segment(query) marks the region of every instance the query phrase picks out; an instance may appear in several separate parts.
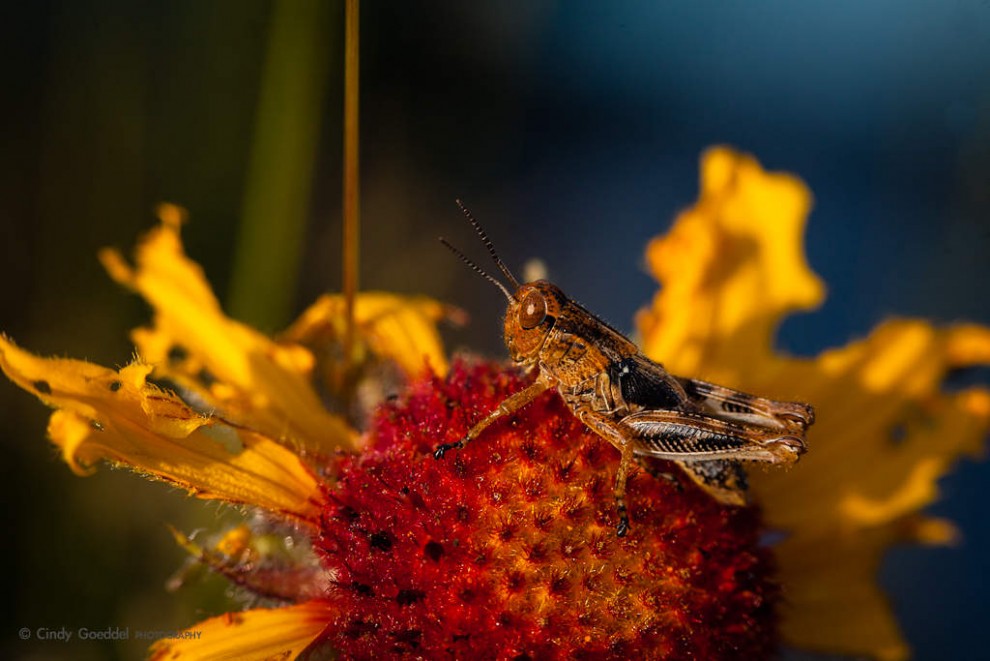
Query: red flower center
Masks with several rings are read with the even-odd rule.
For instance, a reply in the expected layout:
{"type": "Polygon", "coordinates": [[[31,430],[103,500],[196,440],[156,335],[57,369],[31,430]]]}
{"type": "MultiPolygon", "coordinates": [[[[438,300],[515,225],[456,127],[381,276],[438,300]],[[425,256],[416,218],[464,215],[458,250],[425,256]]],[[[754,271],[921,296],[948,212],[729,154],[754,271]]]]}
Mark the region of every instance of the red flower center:
{"type": "MultiPolygon", "coordinates": [[[[619,453],[576,421],[555,393],[544,395],[514,416],[493,425],[477,441],[437,462],[432,455],[437,444],[458,440],[472,424],[526,384],[523,377],[488,364],[472,365],[457,364],[446,381],[427,380],[414,384],[404,401],[386,406],[377,415],[368,452],[341,460],[339,484],[331,490],[318,547],[336,585],[328,598],[337,615],[327,642],[347,657],[366,658],[405,653],[430,658],[759,658],[769,656],[776,644],[775,587],[770,550],[759,544],[760,528],[756,510],[721,507],[686,480],[671,481],[638,471],[629,483],[631,529],[627,538],[617,538],[612,486],[619,453]]],[[[676,466],[658,463],[656,469],[677,474],[676,466]]]]}

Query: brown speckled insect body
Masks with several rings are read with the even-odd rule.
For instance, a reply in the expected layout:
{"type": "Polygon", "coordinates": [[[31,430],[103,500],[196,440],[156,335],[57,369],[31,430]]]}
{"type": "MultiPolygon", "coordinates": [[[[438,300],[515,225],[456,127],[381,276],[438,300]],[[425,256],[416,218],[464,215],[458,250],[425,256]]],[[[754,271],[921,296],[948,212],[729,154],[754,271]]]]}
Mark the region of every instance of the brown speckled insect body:
{"type": "Polygon", "coordinates": [[[699,380],[674,376],[642,354],[630,340],[565,295],[558,287],[544,280],[520,284],[499,258],[480,225],[458,200],[459,205],[514,291],[480,268],[445,240],[440,240],[474,270],[498,287],[508,299],[503,335],[512,361],[539,370],[534,383],[503,401],[497,409],[475,424],[459,442],[441,444],[434,453],[437,459],[477,438],[494,421],[523,407],[545,391],[555,387],[569,408],[587,427],[616,447],[621,455],[614,488],[619,519],[617,535],[624,536],[629,526],[625,497],[628,471],[635,456],[664,459],[676,462],[691,479],[723,505],[745,505],[746,478],[740,463],[747,461],[792,465],[806,449],[804,434],[814,420],[813,408],[807,404],[770,400],[699,380]]]}

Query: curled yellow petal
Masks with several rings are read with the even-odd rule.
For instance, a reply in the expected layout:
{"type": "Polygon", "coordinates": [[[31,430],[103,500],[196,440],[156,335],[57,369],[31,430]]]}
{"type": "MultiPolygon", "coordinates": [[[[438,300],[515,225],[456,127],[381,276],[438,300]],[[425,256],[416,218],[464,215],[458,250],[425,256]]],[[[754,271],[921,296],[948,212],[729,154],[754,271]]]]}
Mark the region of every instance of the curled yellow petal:
{"type": "MultiPolygon", "coordinates": [[[[418,376],[428,369],[439,375],[447,374],[448,364],[442,342],[437,329],[437,322],[443,319],[459,319],[462,314],[459,310],[424,296],[401,296],[393,293],[369,291],[356,294],[354,311],[359,343],[358,352],[370,352],[381,358],[394,361],[410,379],[418,376]]],[[[340,347],[345,330],[345,301],[343,295],[323,295],[312,305],[281,335],[281,339],[325,352],[327,347],[340,347]]]]}
{"type": "Polygon", "coordinates": [[[180,633],[173,639],[164,639],[155,643],[150,652],[150,661],[261,661],[271,659],[294,659],[319,637],[329,622],[332,614],[325,602],[312,601],[286,607],[270,609],[256,609],[235,613],[229,613],[203,621],[180,633]]]}
{"type": "Polygon", "coordinates": [[[781,634],[792,645],[833,653],[867,655],[882,659],[903,659],[909,652],[888,604],[876,584],[876,573],[886,548],[893,542],[949,543],[958,537],[949,523],[919,516],[917,512],[937,498],[937,481],[960,457],[980,454],[990,426],[990,391],[979,387],[951,394],[942,391],[943,380],[953,368],[990,364],[990,329],[968,323],[941,329],[919,320],[892,320],[880,325],[867,338],[807,359],[779,356],[772,350],[775,330],[786,313],[818,305],[825,291],[805,262],[801,237],[811,195],[800,181],[789,175],[764,172],[753,158],[721,148],[707,152],[702,162],[702,192],[698,204],[681,214],[667,236],[653,240],[648,248],[647,261],[663,286],[650,307],[638,317],[646,353],[678,374],[708,379],[763,396],[812,403],[817,420],[809,432],[809,453],[791,470],[751,471],[751,483],[770,525],[789,533],[777,552],[787,603],[781,634]]]}
{"type": "Polygon", "coordinates": [[[258,506],[308,524],[317,522],[324,498],[318,480],[296,455],[270,439],[248,430],[232,427],[217,419],[197,414],[178,398],[144,381],[150,369],[147,365],[134,364],[117,371],[76,360],[40,358],[22,350],[0,336],[0,366],[10,379],[58,410],[52,414],[48,433],[74,471],[81,474],[89,473],[100,459],[125,465],[154,478],[180,486],[197,497],[258,506]]]}
{"type": "Polygon", "coordinates": [[[680,214],[669,233],[650,242],[646,257],[649,270],[664,285],[650,308],[640,312],[637,321],[646,355],[663,357],[675,373],[698,374],[703,366],[730,364],[739,370],[760,366],[772,353],[771,340],[782,317],[790,311],[817,307],[824,297],[824,286],[807,264],[803,251],[803,231],[812,196],[803,182],[790,174],[765,172],[754,158],[723,148],[714,148],[704,154],[701,167],[701,193],[697,204],[680,214]]]}
{"type": "Polygon", "coordinates": [[[183,217],[177,206],[163,205],[158,211],[163,223],[148,233],[136,249],[134,269],[115,250],[103,249],[99,257],[112,278],[141,294],[155,310],[153,327],[135,330],[133,338],[144,361],[154,365],[157,373],[200,395],[205,406],[221,410],[225,417],[273,438],[320,452],[353,447],[356,434],[341,418],[326,411],[310,382],[313,359],[306,349],[298,345],[277,343],[251,328],[225,316],[200,267],[184,254],[178,230],[183,217]]]}

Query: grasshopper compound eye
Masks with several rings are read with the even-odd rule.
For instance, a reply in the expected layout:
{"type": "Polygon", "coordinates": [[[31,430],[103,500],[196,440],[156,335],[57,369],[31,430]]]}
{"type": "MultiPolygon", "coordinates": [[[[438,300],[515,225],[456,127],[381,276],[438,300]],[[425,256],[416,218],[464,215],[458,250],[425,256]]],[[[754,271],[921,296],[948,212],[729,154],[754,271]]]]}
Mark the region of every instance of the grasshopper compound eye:
{"type": "Polygon", "coordinates": [[[519,313],[519,323],[522,328],[526,330],[532,329],[540,325],[545,319],[547,315],[547,303],[543,294],[535,290],[531,290],[523,299],[520,304],[519,313]]]}

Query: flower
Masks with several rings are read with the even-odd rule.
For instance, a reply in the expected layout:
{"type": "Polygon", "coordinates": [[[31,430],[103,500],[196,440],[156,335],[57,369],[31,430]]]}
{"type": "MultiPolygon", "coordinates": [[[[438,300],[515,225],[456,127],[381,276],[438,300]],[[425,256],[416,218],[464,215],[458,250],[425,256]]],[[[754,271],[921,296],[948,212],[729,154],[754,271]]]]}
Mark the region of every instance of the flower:
{"type": "Polygon", "coordinates": [[[722,508],[697,488],[678,490],[671,482],[643,474],[636,479],[632,513],[636,522],[628,540],[616,538],[612,484],[618,460],[610,446],[581,425],[555,395],[546,394],[521,411],[511,423],[500,423],[484,439],[439,463],[432,456],[438,442],[459,440],[475,421],[528,383],[516,374],[493,365],[459,363],[445,381],[435,377],[415,383],[403,402],[380,409],[371,433],[374,443],[369,451],[345,460],[337,487],[329,493],[336,506],[327,510],[318,546],[340,589],[329,592],[329,607],[335,614],[327,635],[333,647],[349,658],[373,658],[388,650],[437,657],[621,658],[644,653],[656,658],[765,658],[774,646],[776,590],[768,550],[759,546],[757,516],[752,509],[722,508]]]}
{"type": "Polygon", "coordinates": [[[809,435],[809,453],[792,473],[759,473],[752,476],[752,485],[770,526],[789,533],[776,550],[785,597],[782,625],[783,640],[799,647],[887,659],[904,659],[909,652],[875,576],[884,551],[895,542],[948,543],[957,536],[951,523],[919,513],[937,497],[936,483],[962,455],[979,455],[990,427],[990,392],[982,386],[945,394],[939,387],[951,369],[990,364],[990,329],[966,323],[938,329],[923,320],[893,319],[881,324],[868,337],[810,359],[784,356],[772,350],[775,330],[786,313],[814,308],[824,300],[824,288],[805,262],[801,236],[812,199],[807,187],[792,175],[764,172],[754,158],[719,147],[704,154],[698,204],[680,215],[669,233],[648,245],[648,267],[664,287],[638,318],[645,353],[677,374],[688,374],[770,397],[813,402],[817,420],[809,435]]]}
{"type": "Polygon", "coordinates": [[[183,254],[179,234],[182,212],[172,205],[160,208],[162,223],[139,244],[134,268],[113,250],[100,255],[113,278],[143,295],[156,310],[152,326],[133,332],[140,359],[118,371],[75,360],[39,358],[0,338],[0,365],[9,378],[54,408],[48,433],[74,471],[87,474],[102,459],[182,487],[197,497],[259,508],[265,514],[205,545],[175,531],[176,540],[198,560],[271,605],[206,619],[187,637],[155,644],[155,658],[291,658],[306,650],[329,647],[348,657],[364,658],[405,652],[423,656],[566,657],[761,658],[771,654],[779,640],[810,649],[897,659],[908,652],[873,576],[885,548],[895,540],[946,542],[954,536],[952,525],[917,513],[935,497],[934,482],[961,453],[978,451],[990,425],[990,393],[980,387],[946,395],[938,389],[949,368],[990,362],[990,330],[972,325],[937,329],[922,321],[890,320],[866,339],[807,360],[774,353],[773,336],[784,314],[820,304],[824,289],[805,262],[800,244],[811,195],[796,177],[767,173],[751,158],[720,147],[704,155],[700,201],[648,247],[649,266],[664,287],[638,318],[644,351],[676,374],[703,378],[771,397],[813,402],[818,414],[807,457],[792,471],[752,476],[760,509],[721,507],[689,484],[638,471],[628,488],[633,528],[627,538],[616,539],[611,487],[618,454],[577,422],[554,393],[544,395],[441,463],[430,455],[438,443],[455,440],[511,393],[526,386],[526,376],[487,363],[458,361],[449,369],[435,325],[458,312],[429,299],[368,292],[357,297],[358,390],[402,394],[372,411],[364,434],[325,405],[354,395],[340,368],[341,304],[338,297],[324,297],[274,340],[224,316],[199,268],[183,254]],[[264,530],[278,525],[301,544],[294,555],[273,551],[264,530]],[[773,549],[761,543],[762,519],[786,535],[773,549]],[[182,395],[158,387],[148,377],[172,383],[182,395]]]}

